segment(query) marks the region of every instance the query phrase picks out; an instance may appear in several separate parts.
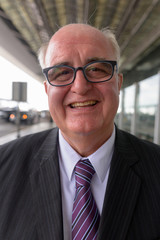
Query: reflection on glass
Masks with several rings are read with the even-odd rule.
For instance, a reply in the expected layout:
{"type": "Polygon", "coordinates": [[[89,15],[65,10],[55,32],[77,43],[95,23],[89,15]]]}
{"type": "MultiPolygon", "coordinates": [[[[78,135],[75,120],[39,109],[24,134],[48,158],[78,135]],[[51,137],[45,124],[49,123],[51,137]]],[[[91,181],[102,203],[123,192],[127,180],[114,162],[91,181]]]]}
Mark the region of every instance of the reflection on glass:
{"type": "Polygon", "coordinates": [[[123,125],[123,129],[129,132],[130,132],[131,127],[131,123],[134,111],[134,106],[135,90],[135,85],[133,85],[131,86],[126,88],[125,91],[124,108],[124,112],[123,125]]]}
{"type": "Polygon", "coordinates": [[[137,126],[137,136],[148,140],[153,141],[154,128],[155,118],[155,114],[158,101],[158,75],[157,75],[143,81],[141,83],[140,81],[140,86],[139,105],[139,109],[138,107],[139,113],[139,120],[137,126]]]}
{"type": "Polygon", "coordinates": [[[134,104],[135,86],[133,85],[129,87],[128,87],[123,90],[124,98],[124,107],[122,107],[123,102],[122,97],[122,93],[121,91],[120,98],[120,102],[118,111],[115,119],[116,123],[118,126],[123,128],[123,130],[130,132],[131,124],[131,120],[133,115],[134,109],[134,104]],[[121,117],[122,117],[122,123],[123,127],[118,124],[121,117]],[[122,109],[124,109],[124,111],[122,114],[122,109]]]}
{"type": "Polygon", "coordinates": [[[146,139],[150,141],[153,141],[154,134],[155,116],[157,106],[158,102],[158,89],[159,83],[158,74],[156,75],[151,77],[140,82],[139,83],[139,88],[137,88],[137,94],[135,94],[136,88],[135,85],[133,85],[124,89],[124,111],[121,110],[123,110],[122,103],[123,103],[122,98],[122,92],[121,90],[120,100],[120,104],[115,120],[116,124],[121,128],[129,132],[131,132],[134,117],[136,116],[135,125],[136,127],[135,135],[139,137],[140,138],[146,139]],[[135,95],[137,96],[137,108],[136,115],[135,114],[135,95]],[[122,116],[122,123],[120,127],[119,123],[119,120],[122,116]]]}

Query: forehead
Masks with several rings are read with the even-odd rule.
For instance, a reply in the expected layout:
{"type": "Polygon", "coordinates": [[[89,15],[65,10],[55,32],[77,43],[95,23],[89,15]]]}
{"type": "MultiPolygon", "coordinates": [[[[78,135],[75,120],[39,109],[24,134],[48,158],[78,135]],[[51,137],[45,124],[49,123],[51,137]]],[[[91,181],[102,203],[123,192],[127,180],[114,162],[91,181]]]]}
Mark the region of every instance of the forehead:
{"type": "MultiPolygon", "coordinates": [[[[105,55],[110,55],[110,58],[114,58],[114,52],[111,44],[107,38],[98,30],[88,26],[78,28],[78,26],[74,26],[66,28],[65,27],[57,32],[51,39],[46,53],[46,65],[49,65],[48,66],[58,59],[59,60],[63,59],[68,60],[64,58],[70,58],[74,57],[75,58],[79,56],[80,58],[84,58],[85,56],[90,58],[97,57],[103,58],[108,57],[105,55]]],[[[115,59],[111,59],[109,60],[113,60],[115,59]]]]}

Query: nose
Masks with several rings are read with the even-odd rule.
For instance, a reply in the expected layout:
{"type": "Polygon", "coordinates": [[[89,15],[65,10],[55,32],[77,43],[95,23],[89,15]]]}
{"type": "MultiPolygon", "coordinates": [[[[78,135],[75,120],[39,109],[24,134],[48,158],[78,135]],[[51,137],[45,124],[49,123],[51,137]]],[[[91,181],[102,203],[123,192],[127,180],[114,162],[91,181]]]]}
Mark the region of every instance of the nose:
{"type": "Polygon", "coordinates": [[[81,68],[78,68],[76,72],[76,75],[74,81],[71,85],[71,91],[76,93],[80,95],[84,95],[85,94],[90,90],[92,89],[92,87],[93,83],[87,81],[85,77],[81,68]]]}

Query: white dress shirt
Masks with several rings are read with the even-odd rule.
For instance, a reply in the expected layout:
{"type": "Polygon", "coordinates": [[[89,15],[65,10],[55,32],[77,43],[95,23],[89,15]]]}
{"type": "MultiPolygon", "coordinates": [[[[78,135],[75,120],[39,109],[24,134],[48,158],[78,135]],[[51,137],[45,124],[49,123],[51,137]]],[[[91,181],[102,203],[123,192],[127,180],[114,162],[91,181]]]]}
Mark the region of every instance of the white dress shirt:
{"type": "Polygon", "coordinates": [[[98,208],[100,214],[101,214],[103,205],[104,197],[106,189],[109,174],[110,164],[112,157],[114,148],[115,136],[115,127],[112,135],[98,150],[89,156],[84,158],[79,155],[68,143],[63,137],[60,130],[59,133],[59,152],[60,174],[62,194],[62,204],[63,218],[64,236],[64,240],[71,240],[71,238],[72,210],[75,193],[75,183],[74,168],[77,162],[81,159],[89,159],[95,169],[95,173],[93,177],[91,182],[91,186],[92,192],[98,208]]]}

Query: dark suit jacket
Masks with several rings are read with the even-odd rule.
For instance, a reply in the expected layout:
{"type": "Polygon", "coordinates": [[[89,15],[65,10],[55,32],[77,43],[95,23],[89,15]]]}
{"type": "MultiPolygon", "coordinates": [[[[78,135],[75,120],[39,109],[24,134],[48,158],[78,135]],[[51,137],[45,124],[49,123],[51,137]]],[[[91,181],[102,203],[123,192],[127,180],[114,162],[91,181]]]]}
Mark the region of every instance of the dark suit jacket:
{"type": "MultiPolygon", "coordinates": [[[[1,146],[0,151],[0,240],[63,240],[63,226],[61,200],[61,193],[57,147],[57,141],[58,133],[57,128],[55,129],[31,135],[1,146]]],[[[115,151],[114,151],[104,203],[99,231],[98,240],[156,240],[160,239],[160,147],[148,142],[142,141],[127,133],[117,130],[116,135],[115,151]]]]}

